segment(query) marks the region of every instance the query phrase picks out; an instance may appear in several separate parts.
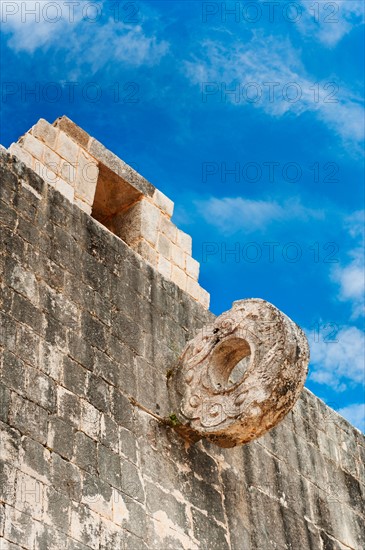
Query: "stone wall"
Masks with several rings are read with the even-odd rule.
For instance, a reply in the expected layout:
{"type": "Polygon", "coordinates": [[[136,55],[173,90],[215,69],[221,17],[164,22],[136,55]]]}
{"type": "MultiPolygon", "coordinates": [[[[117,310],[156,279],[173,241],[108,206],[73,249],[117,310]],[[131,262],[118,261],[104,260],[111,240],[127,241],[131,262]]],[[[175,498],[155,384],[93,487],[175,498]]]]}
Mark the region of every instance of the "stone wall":
{"type": "Polygon", "coordinates": [[[175,432],[155,418],[168,416],[171,412],[166,383],[169,372],[185,344],[213,315],[193,298],[147,263],[137,252],[15,158],[0,151],[0,265],[1,281],[0,346],[1,362],[0,399],[1,441],[0,550],[71,550],[166,549],[239,550],[363,550],[365,439],[359,432],[306,389],[294,409],[279,426],[265,436],[240,448],[222,449],[203,441],[188,447],[175,432]]]}
{"type": "Polygon", "coordinates": [[[207,308],[209,307],[209,293],[198,284],[199,264],[192,256],[192,241],[190,236],[176,227],[171,220],[174,206],[173,202],[138,173],[66,117],[60,117],[52,125],[42,118],[25,134],[9,147],[9,151],[31,168],[49,185],[61,193],[70,201],[95,218],[111,231],[120,237],[166,278],[172,281],[207,308]]]}

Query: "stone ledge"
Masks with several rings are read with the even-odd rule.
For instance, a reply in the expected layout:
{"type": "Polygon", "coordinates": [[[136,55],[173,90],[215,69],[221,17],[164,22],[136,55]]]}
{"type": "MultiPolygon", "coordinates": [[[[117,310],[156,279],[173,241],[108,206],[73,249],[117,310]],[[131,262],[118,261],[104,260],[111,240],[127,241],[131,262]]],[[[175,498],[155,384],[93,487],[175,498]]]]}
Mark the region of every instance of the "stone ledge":
{"type": "Polygon", "coordinates": [[[143,194],[152,197],[155,191],[155,187],[147,180],[113,153],[107,149],[104,145],[94,138],[90,136],[81,128],[66,116],[61,116],[53,124],[53,126],[61,129],[66,133],[84,149],[88,151],[96,160],[102,163],[143,194]]]}

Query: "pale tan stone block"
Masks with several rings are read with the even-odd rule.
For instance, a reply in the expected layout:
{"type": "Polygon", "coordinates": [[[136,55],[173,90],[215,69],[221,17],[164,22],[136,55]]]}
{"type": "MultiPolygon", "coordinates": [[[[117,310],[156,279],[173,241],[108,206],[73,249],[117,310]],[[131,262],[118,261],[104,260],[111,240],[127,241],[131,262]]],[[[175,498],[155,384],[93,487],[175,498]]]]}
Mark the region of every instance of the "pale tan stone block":
{"type": "Polygon", "coordinates": [[[96,191],[89,187],[88,188],[86,183],[84,183],[84,185],[77,184],[77,186],[75,190],[75,196],[80,199],[91,207],[92,207],[93,203],[93,200],[95,192],[96,191]]]}
{"type": "Polygon", "coordinates": [[[191,278],[192,277],[187,277],[187,284],[186,289],[187,293],[191,295],[195,300],[199,301],[200,299],[200,290],[201,288],[197,281],[191,278]]]}
{"type": "Polygon", "coordinates": [[[20,147],[18,143],[12,143],[8,149],[9,153],[15,156],[21,161],[29,167],[32,167],[32,157],[30,153],[26,151],[21,147],[20,147]]]}
{"type": "Polygon", "coordinates": [[[85,152],[81,150],[80,151],[77,164],[76,183],[75,182],[76,195],[81,198],[91,206],[92,206],[94,200],[99,172],[98,164],[92,159],[92,157],[85,152]]]}
{"type": "Polygon", "coordinates": [[[200,263],[190,256],[186,254],[185,256],[185,260],[186,272],[188,276],[194,278],[192,279],[198,280],[200,267],[200,263]]]}
{"type": "Polygon", "coordinates": [[[153,200],[154,204],[171,218],[174,208],[174,204],[172,200],[170,199],[160,191],[156,189],[153,196],[153,200]]]}
{"type": "Polygon", "coordinates": [[[142,238],[148,242],[153,247],[157,247],[157,244],[161,214],[160,210],[150,202],[143,198],[127,210],[120,213],[113,218],[114,230],[117,235],[130,245],[138,241],[142,238]]]}
{"type": "Polygon", "coordinates": [[[185,261],[184,254],[183,250],[176,245],[172,243],[171,248],[171,256],[172,262],[182,269],[185,270],[185,261]]]}
{"type": "Polygon", "coordinates": [[[25,136],[20,139],[19,144],[23,149],[30,153],[31,156],[39,160],[43,160],[44,147],[43,143],[30,134],[28,132],[25,136]]]}
{"type": "Polygon", "coordinates": [[[38,139],[43,142],[51,148],[54,148],[58,134],[59,130],[54,127],[45,120],[41,118],[31,130],[32,135],[38,139]]]}
{"type": "Polygon", "coordinates": [[[64,159],[68,161],[73,164],[77,164],[76,163],[78,159],[79,150],[79,146],[64,133],[60,130],[56,145],[56,152],[64,159]]]}
{"type": "Polygon", "coordinates": [[[175,243],[176,242],[177,234],[177,228],[166,215],[162,215],[161,218],[160,225],[160,229],[163,234],[171,241],[175,243]]]}
{"type": "Polygon", "coordinates": [[[200,297],[198,301],[207,309],[209,309],[210,299],[210,295],[206,290],[201,287],[200,288],[200,297]]]}
{"type": "Polygon", "coordinates": [[[88,214],[90,215],[92,211],[92,207],[81,199],[78,198],[78,197],[74,197],[74,202],[77,206],[88,214]]]}
{"type": "Polygon", "coordinates": [[[158,266],[157,268],[160,273],[166,278],[170,280],[171,278],[172,268],[172,264],[165,257],[160,255],[158,259],[158,266]]]}
{"type": "Polygon", "coordinates": [[[93,157],[84,151],[80,150],[78,161],[78,173],[79,177],[91,184],[96,184],[98,177],[99,173],[98,164],[93,158],[93,157]]]}
{"type": "Polygon", "coordinates": [[[53,124],[54,127],[63,131],[77,143],[82,147],[87,149],[89,141],[93,140],[83,129],[79,127],[71,120],[67,116],[63,115],[56,120],[53,124]]]}
{"type": "Polygon", "coordinates": [[[37,160],[34,160],[33,169],[45,182],[53,187],[55,187],[56,184],[59,179],[59,176],[52,171],[49,167],[44,165],[44,164],[37,160]]]}
{"type": "Polygon", "coordinates": [[[60,170],[60,177],[65,181],[71,185],[73,187],[75,187],[76,179],[76,166],[65,160],[62,160],[62,162],[60,170]]]}
{"type": "Polygon", "coordinates": [[[210,294],[198,284],[198,282],[190,277],[187,277],[187,283],[186,290],[188,294],[189,294],[196,300],[206,308],[209,309],[210,298],[210,294]]]}
{"type": "Polygon", "coordinates": [[[171,260],[171,247],[172,243],[170,241],[166,236],[161,233],[160,232],[158,236],[157,247],[157,251],[167,259],[171,260]]]}
{"type": "Polygon", "coordinates": [[[158,233],[160,222],[161,214],[158,208],[157,208],[146,200],[142,199],[138,204],[140,204],[141,212],[140,211],[141,231],[141,236],[151,244],[156,247],[158,237],[158,233]]]}
{"type": "Polygon", "coordinates": [[[187,276],[185,272],[181,269],[175,265],[172,266],[171,280],[178,286],[183,290],[186,290],[187,280],[187,276]]]}
{"type": "Polygon", "coordinates": [[[154,267],[157,267],[158,263],[158,254],[156,250],[146,241],[142,239],[141,241],[137,242],[135,246],[134,247],[137,252],[154,267]]]}
{"type": "Polygon", "coordinates": [[[56,190],[60,192],[62,194],[71,202],[73,202],[74,198],[74,189],[71,185],[60,178],[58,178],[58,179],[55,186],[56,190]]]}
{"type": "Polygon", "coordinates": [[[192,240],[191,236],[184,232],[178,229],[177,232],[177,237],[176,244],[187,254],[191,256],[192,254],[192,240]]]}
{"type": "Polygon", "coordinates": [[[61,157],[46,145],[44,147],[44,154],[43,161],[45,165],[49,168],[55,173],[59,175],[61,172],[61,167],[62,161],[61,157]]]}

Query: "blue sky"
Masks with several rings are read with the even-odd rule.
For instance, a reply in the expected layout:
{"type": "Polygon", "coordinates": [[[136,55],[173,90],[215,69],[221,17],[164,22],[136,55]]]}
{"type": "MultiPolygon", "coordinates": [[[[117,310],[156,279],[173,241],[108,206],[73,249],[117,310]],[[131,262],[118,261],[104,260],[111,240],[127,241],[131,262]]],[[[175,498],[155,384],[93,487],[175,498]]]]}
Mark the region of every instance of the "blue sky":
{"type": "Polygon", "coordinates": [[[200,282],[211,294],[211,309],[216,315],[230,308],[234,300],[251,297],[268,299],[306,330],[311,348],[310,372],[306,386],[364,431],[363,287],[364,283],[363,227],[364,207],[364,100],[364,5],[362,0],[306,1],[272,3],[259,0],[240,2],[160,1],[138,2],[13,2],[2,1],[1,66],[2,70],[1,143],[7,147],[41,117],[51,121],[64,113],[135,168],[175,201],[174,223],[193,236],[193,256],[201,262],[200,282]]]}

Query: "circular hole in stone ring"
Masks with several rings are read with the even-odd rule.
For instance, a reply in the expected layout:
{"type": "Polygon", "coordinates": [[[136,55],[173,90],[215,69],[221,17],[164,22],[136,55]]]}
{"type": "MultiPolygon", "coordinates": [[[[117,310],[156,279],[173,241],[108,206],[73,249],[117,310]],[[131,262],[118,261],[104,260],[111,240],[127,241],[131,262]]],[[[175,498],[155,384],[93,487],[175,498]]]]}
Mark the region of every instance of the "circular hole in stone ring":
{"type": "Polygon", "coordinates": [[[241,383],[251,363],[252,358],[250,344],[243,338],[232,337],[220,343],[214,350],[210,360],[209,373],[209,377],[213,386],[217,390],[229,390],[241,383]]]}

